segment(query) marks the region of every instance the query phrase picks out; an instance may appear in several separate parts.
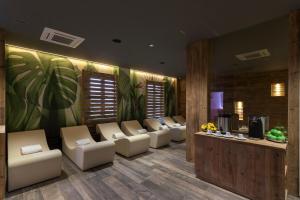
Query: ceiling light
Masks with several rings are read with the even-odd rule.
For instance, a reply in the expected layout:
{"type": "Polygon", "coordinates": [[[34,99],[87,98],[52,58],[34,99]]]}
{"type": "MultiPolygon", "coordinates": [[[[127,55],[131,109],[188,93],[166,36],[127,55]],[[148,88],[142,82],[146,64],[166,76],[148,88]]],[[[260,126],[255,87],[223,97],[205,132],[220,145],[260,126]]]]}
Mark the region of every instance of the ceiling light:
{"type": "Polygon", "coordinates": [[[121,40],[117,38],[116,38],[112,40],[114,43],[118,43],[118,44],[122,43],[122,40],[121,40]]]}
{"type": "Polygon", "coordinates": [[[60,31],[46,27],[45,27],[40,38],[40,40],[52,43],[69,47],[74,48],[78,47],[85,39],[81,37],[70,34],[60,31]]]}
{"type": "Polygon", "coordinates": [[[149,47],[152,48],[156,45],[153,44],[152,43],[148,44],[149,47]]]}
{"type": "Polygon", "coordinates": [[[245,61],[257,59],[270,56],[271,55],[268,49],[262,49],[260,50],[254,51],[240,54],[236,55],[236,58],[242,61],[245,61]]]}

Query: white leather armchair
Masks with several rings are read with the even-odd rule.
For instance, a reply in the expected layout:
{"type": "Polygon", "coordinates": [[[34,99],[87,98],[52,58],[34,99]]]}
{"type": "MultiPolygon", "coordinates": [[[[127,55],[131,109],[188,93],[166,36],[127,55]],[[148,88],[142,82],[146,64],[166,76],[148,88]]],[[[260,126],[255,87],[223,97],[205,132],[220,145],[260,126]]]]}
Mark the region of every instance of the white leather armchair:
{"type": "Polygon", "coordinates": [[[99,142],[95,142],[91,136],[87,126],[83,125],[84,126],[75,126],[71,127],[61,128],[62,146],[63,152],[82,170],[86,170],[90,168],[95,167],[102,164],[113,162],[115,151],[115,143],[108,141],[99,142]],[[89,139],[90,143],[85,145],[77,145],[76,142],[81,139],[89,139]]]}
{"type": "Polygon", "coordinates": [[[50,179],[61,175],[61,170],[62,154],[60,150],[50,150],[48,146],[44,130],[32,130],[34,131],[12,132],[7,134],[8,139],[8,190],[11,191],[17,189],[50,179]],[[21,147],[32,145],[38,145],[42,146],[42,151],[36,153],[24,155],[21,154],[21,147]]]}
{"type": "MultiPolygon", "coordinates": [[[[154,148],[158,148],[169,144],[171,139],[171,136],[168,130],[157,130],[159,131],[148,132],[148,131],[144,134],[148,134],[150,137],[150,147],[154,148]]],[[[121,124],[121,128],[124,133],[129,136],[140,135],[139,130],[142,130],[143,128],[137,120],[133,120],[131,121],[123,121],[121,124]]]]}
{"type": "Polygon", "coordinates": [[[183,116],[179,115],[177,116],[173,116],[173,118],[175,121],[176,122],[184,126],[186,125],[186,120],[183,116]]]}
{"type": "Polygon", "coordinates": [[[98,133],[101,134],[101,140],[107,140],[115,143],[116,145],[116,152],[126,157],[130,157],[148,151],[150,142],[150,137],[146,134],[131,136],[126,136],[120,129],[117,123],[115,122],[111,123],[97,124],[96,128],[98,133]],[[122,138],[117,139],[113,137],[114,133],[122,136],[122,138]]]}

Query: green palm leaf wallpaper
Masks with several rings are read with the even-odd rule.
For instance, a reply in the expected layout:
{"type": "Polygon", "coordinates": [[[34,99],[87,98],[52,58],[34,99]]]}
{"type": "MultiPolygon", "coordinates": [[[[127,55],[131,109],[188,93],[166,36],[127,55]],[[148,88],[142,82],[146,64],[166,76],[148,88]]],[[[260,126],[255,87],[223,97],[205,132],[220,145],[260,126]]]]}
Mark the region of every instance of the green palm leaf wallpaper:
{"type": "Polygon", "coordinates": [[[45,128],[47,136],[55,142],[59,136],[59,128],[81,124],[81,104],[80,100],[81,92],[81,71],[86,70],[117,75],[118,91],[118,121],[131,120],[136,119],[142,122],[145,115],[145,90],[146,80],[164,81],[165,85],[165,97],[166,115],[171,115],[175,114],[176,96],[175,90],[176,86],[176,79],[172,78],[128,69],[81,60],[23,48],[7,45],[6,48],[6,102],[6,125],[8,133],[9,132],[38,129],[45,128]]]}
{"type": "Polygon", "coordinates": [[[112,74],[118,67],[99,64],[65,57],[32,50],[25,49],[11,46],[6,46],[6,97],[6,125],[8,132],[38,129],[45,128],[47,135],[55,141],[59,135],[59,131],[60,127],[77,125],[81,123],[81,114],[80,99],[81,91],[80,86],[81,70],[90,70],[112,74]]]}

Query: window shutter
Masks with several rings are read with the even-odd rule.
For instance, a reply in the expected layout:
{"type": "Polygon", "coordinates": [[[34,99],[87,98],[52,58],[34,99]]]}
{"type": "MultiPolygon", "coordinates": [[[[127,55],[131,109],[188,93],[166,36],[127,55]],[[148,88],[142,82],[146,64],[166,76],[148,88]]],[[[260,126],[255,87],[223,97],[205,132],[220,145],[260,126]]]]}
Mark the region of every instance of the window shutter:
{"type": "Polygon", "coordinates": [[[94,125],[98,123],[111,122],[116,121],[117,115],[117,92],[116,79],[114,75],[100,73],[87,71],[83,71],[83,79],[82,77],[83,85],[83,113],[84,123],[88,125],[94,125]]]}
{"type": "Polygon", "coordinates": [[[156,118],[163,117],[165,112],[164,109],[164,84],[161,82],[151,81],[147,81],[146,84],[146,117],[149,118],[156,118]]]}

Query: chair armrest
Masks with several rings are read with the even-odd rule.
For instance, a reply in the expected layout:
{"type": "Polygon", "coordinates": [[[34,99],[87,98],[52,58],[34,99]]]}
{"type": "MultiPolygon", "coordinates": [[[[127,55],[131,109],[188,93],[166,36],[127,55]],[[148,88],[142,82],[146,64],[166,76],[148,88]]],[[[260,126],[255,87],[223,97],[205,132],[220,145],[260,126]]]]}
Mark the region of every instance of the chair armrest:
{"type": "Polygon", "coordinates": [[[166,130],[160,130],[146,133],[150,136],[151,140],[150,141],[150,146],[153,148],[158,148],[162,146],[164,146],[170,143],[171,137],[170,130],[168,129],[169,130],[164,129],[166,130]]]}
{"type": "Polygon", "coordinates": [[[76,146],[76,151],[81,151],[86,152],[93,151],[99,149],[110,147],[111,147],[115,146],[114,142],[108,141],[104,141],[102,142],[98,142],[86,145],[80,146],[76,146]]]}
{"type": "Polygon", "coordinates": [[[21,156],[16,159],[15,158],[12,162],[8,157],[8,167],[11,168],[27,165],[30,165],[34,163],[42,162],[46,160],[57,158],[61,158],[62,156],[62,154],[60,150],[51,150],[49,151],[41,152],[33,154],[25,155],[21,156]]]}
{"type": "Polygon", "coordinates": [[[142,134],[138,135],[132,136],[125,138],[129,140],[129,142],[134,143],[135,142],[139,142],[140,141],[149,139],[149,135],[147,134],[142,134]]]}
{"type": "Polygon", "coordinates": [[[110,141],[102,141],[104,142],[99,142],[86,145],[82,146],[77,146],[75,149],[75,154],[73,158],[72,157],[73,161],[77,164],[80,169],[85,170],[108,162],[112,162],[114,157],[115,151],[115,143],[110,141]]]}
{"type": "Polygon", "coordinates": [[[161,130],[149,132],[147,134],[152,137],[157,136],[155,137],[163,135],[168,134],[169,130],[170,129],[167,130],[166,128],[165,130],[161,130]]]}
{"type": "Polygon", "coordinates": [[[9,158],[8,165],[8,190],[10,191],[27,186],[55,177],[60,176],[61,170],[62,154],[60,150],[53,150],[27,155],[21,156],[13,159],[9,158]]]}
{"type": "Polygon", "coordinates": [[[117,152],[127,157],[128,157],[142,153],[148,150],[150,143],[150,136],[147,134],[142,134],[140,135],[132,136],[120,139],[115,141],[116,145],[117,152]]]}

